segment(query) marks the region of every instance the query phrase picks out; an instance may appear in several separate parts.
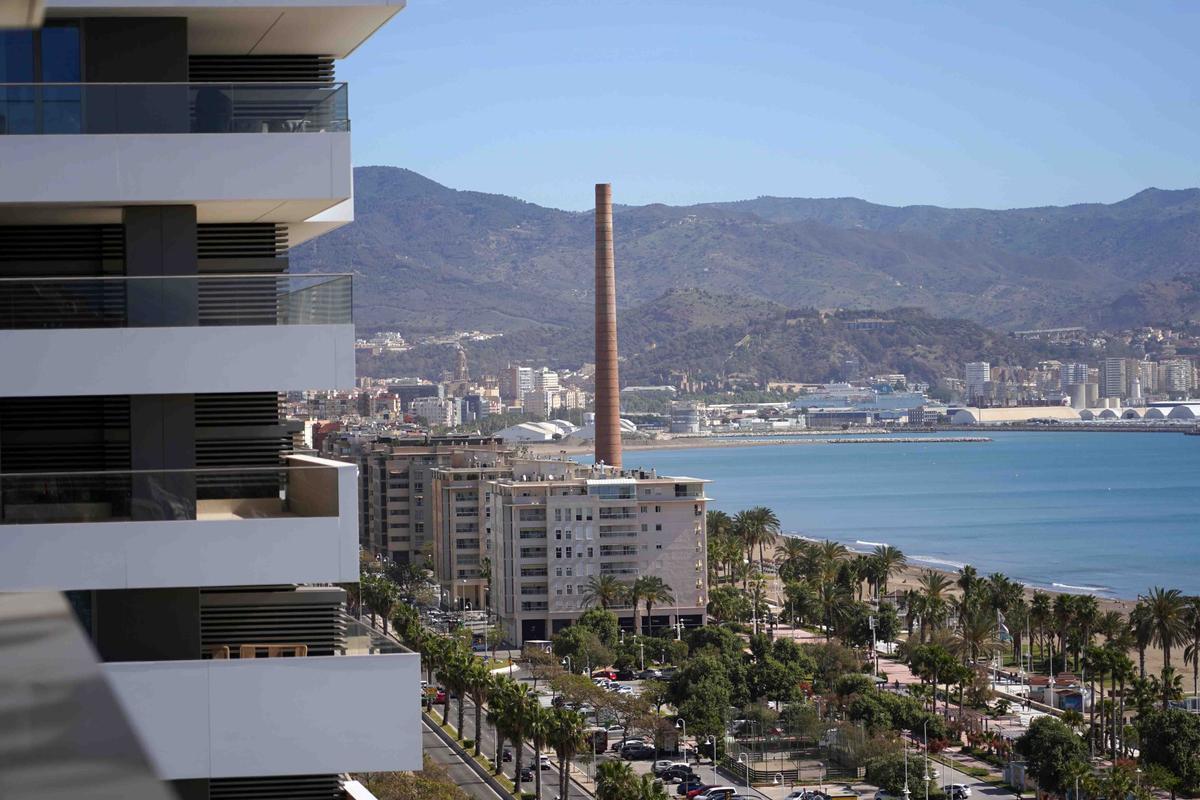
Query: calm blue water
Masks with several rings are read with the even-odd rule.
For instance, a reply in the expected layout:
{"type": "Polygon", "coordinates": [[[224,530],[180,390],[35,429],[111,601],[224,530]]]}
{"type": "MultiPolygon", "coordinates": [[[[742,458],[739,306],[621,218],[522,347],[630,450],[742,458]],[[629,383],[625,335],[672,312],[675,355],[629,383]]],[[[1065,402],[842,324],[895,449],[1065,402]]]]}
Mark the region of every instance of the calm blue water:
{"type": "Polygon", "coordinates": [[[952,569],[969,562],[983,572],[999,571],[1031,585],[1133,598],[1154,584],[1200,594],[1200,437],[1168,434],[989,432],[990,443],[924,443],[758,446],[626,452],[625,466],[655,468],[664,473],[711,479],[712,507],[731,513],[757,504],[773,507],[787,532],[839,540],[863,550],[884,542],[900,547],[911,559],[952,569]]]}

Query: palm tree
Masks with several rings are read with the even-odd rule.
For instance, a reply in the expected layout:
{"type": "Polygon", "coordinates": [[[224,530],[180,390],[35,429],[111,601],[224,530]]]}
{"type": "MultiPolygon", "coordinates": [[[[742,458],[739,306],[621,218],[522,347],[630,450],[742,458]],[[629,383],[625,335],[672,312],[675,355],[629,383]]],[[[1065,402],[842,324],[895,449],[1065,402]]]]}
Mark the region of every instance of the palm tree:
{"type": "Polygon", "coordinates": [[[876,587],[877,594],[881,597],[887,593],[888,584],[891,578],[902,570],[907,564],[906,555],[899,549],[890,545],[877,545],[871,556],[875,563],[878,580],[876,587]]]}
{"type": "Polygon", "coordinates": [[[963,607],[969,606],[972,600],[973,593],[979,582],[978,574],[976,568],[966,563],[960,570],[959,575],[955,582],[962,592],[963,607]]]}
{"type": "Polygon", "coordinates": [[[532,740],[535,755],[533,764],[535,781],[535,789],[534,796],[538,798],[542,797],[542,771],[540,762],[545,744],[551,733],[550,727],[551,723],[550,709],[543,707],[536,697],[528,697],[526,712],[528,723],[528,735],[532,740]]]}
{"type": "Polygon", "coordinates": [[[821,583],[830,583],[835,582],[841,562],[849,558],[850,554],[846,546],[831,540],[825,540],[814,544],[813,555],[816,567],[819,571],[817,578],[821,583]]]}
{"type": "Polygon", "coordinates": [[[630,794],[629,790],[635,778],[632,767],[628,762],[620,761],[604,761],[597,766],[596,775],[596,800],[628,800],[630,794]]]}
{"type": "Polygon", "coordinates": [[[577,712],[564,708],[555,708],[550,711],[548,742],[554,749],[559,762],[559,776],[558,797],[569,797],[569,773],[571,761],[584,743],[584,735],[585,727],[583,717],[577,712]]]}
{"type": "Polygon", "coordinates": [[[493,727],[496,747],[494,765],[494,774],[501,774],[503,746],[506,734],[505,721],[512,706],[514,695],[520,691],[517,684],[506,676],[493,674],[491,680],[491,685],[488,691],[488,707],[486,716],[487,720],[493,727]]]}
{"type": "Polygon", "coordinates": [[[784,580],[796,581],[803,576],[803,566],[807,560],[809,549],[809,542],[794,536],[785,536],[782,543],[777,549],[781,562],[779,573],[784,580]]]}
{"type": "Polygon", "coordinates": [[[472,657],[465,675],[465,689],[471,696],[474,706],[474,755],[478,756],[480,752],[482,733],[481,726],[483,707],[492,685],[492,675],[486,663],[479,659],[472,657]]]}
{"type": "Polygon", "coordinates": [[[764,545],[769,544],[774,545],[781,530],[781,524],[779,518],[773,510],[764,506],[757,506],[750,509],[748,513],[754,521],[754,525],[757,530],[757,544],[759,552],[759,568],[762,572],[764,558],[764,545]]]}
{"type": "Polygon", "coordinates": [[[648,622],[651,616],[653,605],[673,602],[674,598],[671,587],[658,576],[643,576],[636,579],[630,591],[630,595],[634,598],[635,616],[637,615],[636,607],[638,598],[645,604],[648,622]]]}
{"type": "Polygon", "coordinates": [[[727,563],[728,540],[732,538],[733,521],[726,512],[716,510],[709,510],[706,514],[706,534],[708,545],[709,568],[713,571],[713,584],[720,576],[721,565],[727,563]]]}
{"type": "Polygon", "coordinates": [[[1139,678],[1146,679],[1145,658],[1146,649],[1152,644],[1154,636],[1154,627],[1148,604],[1143,600],[1139,600],[1130,614],[1129,618],[1130,628],[1139,657],[1139,678]]]}
{"type": "Polygon", "coordinates": [[[840,631],[852,604],[852,599],[848,589],[835,583],[830,582],[819,585],[816,590],[818,601],[822,609],[823,619],[826,629],[826,642],[835,631],[840,631]]]}
{"type": "Polygon", "coordinates": [[[989,610],[976,605],[967,609],[965,615],[960,619],[958,628],[953,641],[953,649],[964,662],[974,666],[980,658],[990,659],[998,652],[1000,645],[998,625],[995,615],[989,610]]]}
{"type": "Polygon", "coordinates": [[[938,630],[945,621],[948,607],[948,600],[951,581],[941,573],[930,570],[926,570],[919,578],[918,585],[922,596],[921,601],[921,642],[925,640],[926,630],[938,630]]]}
{"type": "Polygon", "coordinates": [[[1200,695],[1200,597],[1193,596],[1188,599],[1187,606],[1187,635],[1188,643],[1184,653],[1184,663],[1193,665],[1193,695],[1200,695]]]}
{"type": "Polygon", "coordinates": [[[1075,663],[1077,669],[1079,665],[1081,651],[1091,645],[1095,629],[1099,621],[1100,614],[1097,599],[1092,595],[1079,595],[1073,599],[1073,618],[1072,622],[1076,632],[1075,647],[1075,663]]]}
{"type": "Polygon", "coordinates": [[[1153,587],[1146,599],[1146,603],[1153,627],[1153,643],[1162,649],[1164,657],[1164,667],[1171,667],[1171,648],[1184,642],[1188,639],[1188,614],[1187,601],[1178,589],[1163,589],[1159,587],[1153,587]]]}
{"type": "Polygon", "coordinates": [[[584,602],[590,605],[600,604],[601,608],[606,610],[611,606],[619,604],[626,599],[628,592],[628,587],[614,576],[602,574],[598,576],[593,576],[588,580],[582,598],[584,602]]]}
{"type": "Polygon", "coordinates": [[[1108,610],[1101,615],[1096,625],[1096,632],[1103,636],[1106,642],[1111,641],[1119,636],[1127,627],[1125,618],[1121,613],[1115,610],[1108,610]]]}
{"type": "Polygon", "coordinates": [[[1043,591],[1035,590],[1030,603],[1030,623],[1039,640],[1039,654],[1043,653],[1046,633],[1052,618],[1052,610],[1050,596],[1043,591]]]}

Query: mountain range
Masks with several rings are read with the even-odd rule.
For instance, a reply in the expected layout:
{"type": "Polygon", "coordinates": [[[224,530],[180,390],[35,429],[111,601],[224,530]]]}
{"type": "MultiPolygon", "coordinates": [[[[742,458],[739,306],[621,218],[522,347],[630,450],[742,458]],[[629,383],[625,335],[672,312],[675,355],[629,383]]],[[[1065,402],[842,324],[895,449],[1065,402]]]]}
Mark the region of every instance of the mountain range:
{"type": "MultiPolygon", "coordinates": [[[[625,308],[645,304],[673,289],[697,288],[730,296],[767,299],[791,308],[868,308],[915,307],[1005,330],[1044,326],[1170,323],[1200,312],[1200,189],[1146,190],[1118,203],[1003,210],[879,206],[856,198],[815,199],[770,197],[681,207],[656,205],[615,209],[618,300],[625,308]]],[[[409,170],[391,167],[356,168],[356,222],[295,249],[293,260],[298,270],[355,272],[356,320],[360,328],[432,331],[468,327],[506,332],[540,324],[584,325],[591,311],[592,213],[550,209],[507,196],[450,189],[409,170]]]]}

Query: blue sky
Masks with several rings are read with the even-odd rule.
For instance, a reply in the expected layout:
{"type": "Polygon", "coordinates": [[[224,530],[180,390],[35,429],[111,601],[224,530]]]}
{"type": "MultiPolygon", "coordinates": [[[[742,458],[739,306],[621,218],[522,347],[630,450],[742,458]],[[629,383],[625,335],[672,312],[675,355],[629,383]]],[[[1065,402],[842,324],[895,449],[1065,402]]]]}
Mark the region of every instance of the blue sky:
{"type": "Polygon", "coordinates": [[[993,208],[1118,200],[1148,186],[1180,188],[1200,183],[1200,1],[1076,2],[1066,0],[939,3],[770,0],[410,0],[409,7],[339,66],[339,78],[350,82],[355,163],[405,166],[452,187],[502,193],[558,208],[589,209],[594,181],[611,180],[616,202],[681,204],[769,195],[814,197],[855,196],[892,205],[928,204],[993,208]]]}

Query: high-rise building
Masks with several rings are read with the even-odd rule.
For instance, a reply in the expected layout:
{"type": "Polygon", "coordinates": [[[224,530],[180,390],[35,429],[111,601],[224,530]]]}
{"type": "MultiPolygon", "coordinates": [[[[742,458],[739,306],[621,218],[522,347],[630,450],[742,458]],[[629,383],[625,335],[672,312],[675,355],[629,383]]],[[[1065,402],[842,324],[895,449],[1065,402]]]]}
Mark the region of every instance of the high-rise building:
{"type": "Polygon", "coordinates": [[[1165,392],[1177,398],[1188,398],[1196,384],[1195,367],[1189,359],[1178,358],[1164,361],[1160,363],[1160,390],[1165,392]]]}
{"type": "MultiPolygon", "coordinates": [[[[355,389],[350,275],[290,274],[288,248],[352,220],[348,87],[334,80],[334,65],[401,9],[402,2],[272,0],[269,9],[219,0],[115,0],[111,3],[47,0],[43,29],[0,32],[4,101],[0,111],[0,470],[1,592],[63,590],[154,770],[184,800],[283,797],[340,798],[345,772],[420,769],[419,660],[413,653],[365,654],[364,640],[348,636],[343,584],[358,581],[358,490],[355,465],[292,453],[292,435],[281,416],[281,392],[355,389]]],[[[54,720],[69,716],[86,698],[63,695],[54,720]]]]}
{"type": "Polygon", "coordinates": [[[518,405],[522,404],[525,394],[533,390],[534,384],[532,368],[528,367],[508,365],[502,373],[499,388],[503,402],[509,405],[518,405]]]}
{"type": "Polygon", "coordinates": [[[1127,372],[1127,360],[1122,358],[1105,358],[1101,366],[1102,372],[1101,376],[1100,391],[1102,397],[1111,398],[1121,398],[1127,396],[1128,387],[1127,372]]]}
{"type": "Polygon", "coordinates": [[[1083,363],[1069,362],[1061,365],[1059,369],[1059,387],[1066,392],[1071,385],[1087,384],[1088,380],[1089,369],[1087,364],[1083,363]]]}
{"type": "Polygon", "coordinates": [[[968,402],[973,402],[985,397],[987,384],[991,381],[991,367],[989,362],[968,362],[965,366],[965,389],[968,402]]]}

